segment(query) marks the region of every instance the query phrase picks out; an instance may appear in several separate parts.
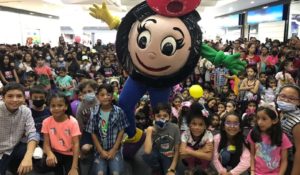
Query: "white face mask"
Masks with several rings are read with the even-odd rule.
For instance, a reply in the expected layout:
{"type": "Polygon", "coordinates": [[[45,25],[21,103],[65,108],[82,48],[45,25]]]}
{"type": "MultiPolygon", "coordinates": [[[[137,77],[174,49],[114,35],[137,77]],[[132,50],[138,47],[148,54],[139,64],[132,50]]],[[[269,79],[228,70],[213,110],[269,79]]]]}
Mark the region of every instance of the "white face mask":
{"type": "Polygon", "coordinates": [[[286,112],[296,111],[297,110],[297,106],[295,104],[289,103],[282,101],[278,100],[277,103],[278,106],[281,111],[286,112]]]}

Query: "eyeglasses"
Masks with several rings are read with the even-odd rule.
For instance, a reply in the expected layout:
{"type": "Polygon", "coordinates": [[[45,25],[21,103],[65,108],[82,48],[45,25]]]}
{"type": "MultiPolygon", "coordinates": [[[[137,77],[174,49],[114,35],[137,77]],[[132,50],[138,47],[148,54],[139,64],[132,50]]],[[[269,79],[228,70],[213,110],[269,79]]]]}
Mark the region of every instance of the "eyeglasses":
{"type": "Polygon", "coordinates": [[[295,97],[284,95],[286,94],[279,94],[278,97],[279,99],[284,100],[288,102],[297,102],[299,99],[300,101],[300,99],[295,97]]]}
{"type": "Polygon", "coordinates": [[[229,122],[225,121],[225,126],[228,127],[232,127],[236,128],[240,126],[240,123],[238,122],[229,122]]]}

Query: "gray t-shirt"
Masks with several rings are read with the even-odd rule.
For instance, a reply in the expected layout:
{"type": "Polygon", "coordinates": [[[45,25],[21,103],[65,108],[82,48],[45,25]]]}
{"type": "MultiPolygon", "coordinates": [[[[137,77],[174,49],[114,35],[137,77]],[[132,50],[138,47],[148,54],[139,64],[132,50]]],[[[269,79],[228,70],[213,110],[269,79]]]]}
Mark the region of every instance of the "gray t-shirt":
{"type": "Polygon", "coordinates": [[[180,134],[179,127],[175,124],[170,122],[169,121],[165,127],[166,128],[161,129],[156,126],[155,127],[156,132],[154,133],[152,137],[153,141],[153,145],[154,149],[158,149],[159,152],[164,155],[168,157],[172,157],[174,156],[175,146],[176,145],[180,144],[180,134]]]}

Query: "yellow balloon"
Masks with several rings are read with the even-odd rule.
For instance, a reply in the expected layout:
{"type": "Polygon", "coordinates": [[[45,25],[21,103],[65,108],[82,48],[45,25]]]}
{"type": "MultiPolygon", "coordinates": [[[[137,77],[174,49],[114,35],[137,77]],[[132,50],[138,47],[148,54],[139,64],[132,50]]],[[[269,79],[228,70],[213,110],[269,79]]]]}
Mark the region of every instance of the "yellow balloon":
{"type": "Polygon", "coordinates": [[[192,85],[189,89],[189,91],[190,95],[194,98],[199,98],[203,96],[203,90],[201,86],[199,85],[192,85]]]}

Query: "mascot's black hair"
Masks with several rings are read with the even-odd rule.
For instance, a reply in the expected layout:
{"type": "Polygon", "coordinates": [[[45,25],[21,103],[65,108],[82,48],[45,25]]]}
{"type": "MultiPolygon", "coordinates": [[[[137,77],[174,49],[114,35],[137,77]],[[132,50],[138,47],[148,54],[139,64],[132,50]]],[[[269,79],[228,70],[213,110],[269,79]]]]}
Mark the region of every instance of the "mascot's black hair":
{"type": "Polygon", "coordinates": [[[136,21],[141,21],[150,16],[158,14],[152,10],[145,1],[139,4],[132,9],[127,14],[123,19],[118,29],[116,43],[116,50],[118,59],[124,69],[128,71],[132,78],[141,82],[151,87],[159,88],[172,86],[182,81],[189,75],[193,72],[195,67],[197,64],[200,57],[200,53],[202,41],[202,33],[200,28],[197,23],[200,19],[200,15],[195,11],[180,17],[179,18],[185,25],[187,28],[191,37],[191,44],[190,53],[187,61],[183,67],[178,71],[170,75],[164,76],[152,76],[146,75],[141,72],[133,65],[130,54],[128,48],[128,36],[132,26],[136,21]]]}

